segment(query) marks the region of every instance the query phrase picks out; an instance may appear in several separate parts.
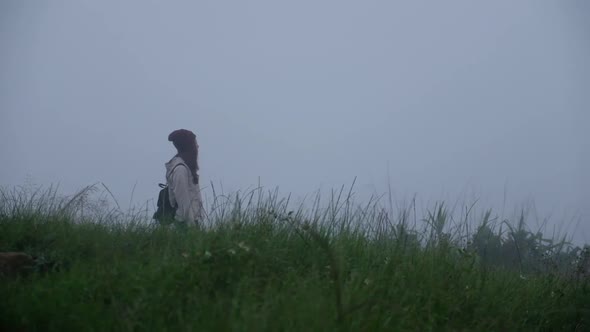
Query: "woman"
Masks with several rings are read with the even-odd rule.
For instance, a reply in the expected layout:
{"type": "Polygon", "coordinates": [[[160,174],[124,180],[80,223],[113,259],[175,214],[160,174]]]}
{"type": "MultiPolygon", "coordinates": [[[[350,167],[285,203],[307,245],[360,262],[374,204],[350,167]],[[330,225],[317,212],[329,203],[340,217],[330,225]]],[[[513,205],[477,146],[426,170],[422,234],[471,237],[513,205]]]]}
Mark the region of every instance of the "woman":
{"type": "Polygon", "coordinates": [[[169,197],[171,206],[176,207],[175,220],[181,223],[189,225],[198,225],[203,219],[204,212],[199,184],[198,165],[198,146],[195,134],[188,130],[180,129],[174,131],[168,136],[168,140],[172,142],[177,149],[177,153],[170,161],[165,164],[166,168],[166,178],[169,191],[169,197]]]}

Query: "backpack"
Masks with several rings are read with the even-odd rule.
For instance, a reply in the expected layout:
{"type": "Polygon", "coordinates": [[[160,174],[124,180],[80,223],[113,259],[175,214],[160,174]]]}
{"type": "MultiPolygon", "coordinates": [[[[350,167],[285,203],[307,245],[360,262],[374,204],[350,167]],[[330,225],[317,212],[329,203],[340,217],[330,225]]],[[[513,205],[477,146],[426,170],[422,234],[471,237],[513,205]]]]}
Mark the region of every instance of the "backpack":
{"type": "MultiPolygon", "coordinates": [[[[165,225],[171,224],[174,220],[176,214],[177,206],[172,206],[170,203],[169,187],[165,184],[159,183],[160,190],[158,196],[157,205],[157,209],[153,215],[153,219],[159,222],[160,224],[165,225]]],[[[171,174],[178,166],[182,165],[187,166],[181,163],[172,168],[171,174]]]]}
{"type": "Polygon", "coordinates": [[[176,213],[177,207],[170,205],[168,185],[160,183],[159,186],[162,189],[159,191],[157,203],[157,209],[153,215],[153,219],[164,225],[172,223],[174,219],[176,213]]]}

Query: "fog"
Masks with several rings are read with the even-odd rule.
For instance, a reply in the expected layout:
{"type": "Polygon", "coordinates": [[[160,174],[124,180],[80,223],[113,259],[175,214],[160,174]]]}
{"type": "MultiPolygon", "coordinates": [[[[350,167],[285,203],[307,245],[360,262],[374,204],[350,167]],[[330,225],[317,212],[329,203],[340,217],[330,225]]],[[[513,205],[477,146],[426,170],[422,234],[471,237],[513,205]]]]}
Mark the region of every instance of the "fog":
{"type": "Polygon", "coordinates": [[[397,202],[415,197],[426,205],[438,200],[471,202],[478,199],[481,208],[514,209],[533,203],[539,219],[549,218],[557,228],[574,227],[577,240],[590,242],[590,133],[590,5],[585,1],[496,1],[485,3],[469,1],[101,1],[38,1],[6,0],[0,1],[0,184],[4,186],[59,184],[61,192],[72,193],[87,185],[102,181],[125,205],[132,198],[137,205],[154,199],[164,176],[164,165],[176,152],[166,136],[174,129],[185,128],[195,132],[200,146],[201,181],[205,194],[210,195],[211,183],[227,192],[262,186],[299,199],[315,192],[353,184],[358,202],[390,191],[397,202]]]}

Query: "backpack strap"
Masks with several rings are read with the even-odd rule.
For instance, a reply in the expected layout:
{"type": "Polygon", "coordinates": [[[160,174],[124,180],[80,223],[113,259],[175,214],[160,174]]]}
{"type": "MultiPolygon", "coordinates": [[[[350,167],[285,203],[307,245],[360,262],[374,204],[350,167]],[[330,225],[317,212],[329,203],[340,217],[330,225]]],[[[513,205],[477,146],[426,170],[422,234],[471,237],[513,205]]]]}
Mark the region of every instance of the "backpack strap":
{"type": "Polygon", "coordinates": [[[171,171],[170,174],[172,174],[176,168],[180,166],[185,166],[188,170],[188,166],[183,163],[180,163],[175,166],[174,167],[171,171]]]}
{"type": "MultiPolygon", "coordinates": [[[[189,171],[190,173],[190,171],[187,165],[183,163],[178,163],[180,164],[175,165],[172,170],[171,170],[169,174],[172,175],[174,171],[175,171],[177,167],[181,166],[185,166],[189,171]]],[[[164,184],[159,184],[161,188],[163,188],[168,185],[161,186],[164,184]]]]}

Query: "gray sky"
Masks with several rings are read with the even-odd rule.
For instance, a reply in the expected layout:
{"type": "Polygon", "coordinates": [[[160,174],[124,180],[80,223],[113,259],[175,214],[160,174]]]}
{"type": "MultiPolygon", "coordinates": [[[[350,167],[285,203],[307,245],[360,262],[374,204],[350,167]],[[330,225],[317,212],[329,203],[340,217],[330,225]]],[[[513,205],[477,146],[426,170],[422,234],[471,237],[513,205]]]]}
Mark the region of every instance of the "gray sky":
{"type": "MultiPolygon", "coordinates": [[[[539,213],[556,220],[581,213],[590,221],[590,133],[590,5],[585,1],[427,1],[118,1],[41,1],[1,0],[0,7],[0,150],[2,157],[0,185],[59,183],[66,194],[98,180],[103,182],[125,203],[136,183],[135,202],[152,199],[164,177],[164,164],[175,152],[166,135],[177,127],[193,130],[199,138],[202,183],[222,183],[226,191],[251,188],[258,183],[297,196],[350,184],[356,175],[356,189],[359,199],[387,191],[388,180],[397,200],[415,195],[427,202],[441,199],[480,198],[485,206],[500,206],[506,190],[508,205],[517,206],[534,198],[539,213]]],[[[577,236],[590,242],[590,222],[582,221],[577,236]]]]}

